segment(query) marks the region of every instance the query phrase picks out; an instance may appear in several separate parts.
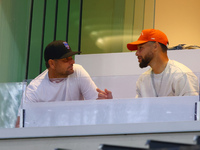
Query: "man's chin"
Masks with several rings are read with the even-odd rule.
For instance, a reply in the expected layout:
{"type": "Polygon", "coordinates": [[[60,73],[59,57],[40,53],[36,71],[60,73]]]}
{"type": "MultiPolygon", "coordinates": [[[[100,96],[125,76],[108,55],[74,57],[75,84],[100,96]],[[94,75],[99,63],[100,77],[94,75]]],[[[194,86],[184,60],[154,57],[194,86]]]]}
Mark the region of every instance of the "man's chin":
{"type": "Polygon", "coordinates": [[[149,65],[147,64],[145,64],[141,63],[139,65],[140,68],[145,68],[149,65]]]}
{"type": "Polygon", "coordinates": [[[69,75],[74,73],[74,70],[70,70],[69,73],[69,75]]]}

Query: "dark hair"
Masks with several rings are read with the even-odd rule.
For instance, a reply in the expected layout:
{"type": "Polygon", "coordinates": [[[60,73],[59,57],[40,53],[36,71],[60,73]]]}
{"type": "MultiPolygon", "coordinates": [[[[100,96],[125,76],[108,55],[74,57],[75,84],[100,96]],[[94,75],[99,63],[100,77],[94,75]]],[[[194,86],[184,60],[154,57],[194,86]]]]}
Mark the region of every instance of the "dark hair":
{"type": "MultiPolygon", "coordinates": [[[[167,46],[163,44],[158,42],[160,45],[163,52],[167,52],[168,48],[167,46]]],[[[148,42],[156,43],[156,41],[150,41],[148,42]]]]}
{"type": "Polygon", "coordinates": [[[47,60],[45,63],[46,68],[49,68],[50,66],[47,60]]]}
{"type": "Polygon", "coordinates": [[[161,43],[159,43],[161,47],[163,52],[167,52],[168,49],[167,46],[161,43]]]}

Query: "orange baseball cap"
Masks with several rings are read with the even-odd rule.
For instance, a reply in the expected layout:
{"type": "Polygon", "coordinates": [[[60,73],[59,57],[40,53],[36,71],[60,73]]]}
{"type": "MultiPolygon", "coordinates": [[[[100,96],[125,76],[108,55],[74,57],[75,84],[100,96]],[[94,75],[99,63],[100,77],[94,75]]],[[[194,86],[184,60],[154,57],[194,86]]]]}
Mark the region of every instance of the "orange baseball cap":
{"type": "Polygon", "coordinates": [[[168,39],[167,37],[162,31],[154,29],[144,29],[146,30],[142,30],[142,32],[140,36],[137,41],[133,42],[127,44],[127,48],[132,51],[137,50],[137,45],[145,43],[151,41],[155,41],[163,44],[167,46],[168,44],[168,39]]]}

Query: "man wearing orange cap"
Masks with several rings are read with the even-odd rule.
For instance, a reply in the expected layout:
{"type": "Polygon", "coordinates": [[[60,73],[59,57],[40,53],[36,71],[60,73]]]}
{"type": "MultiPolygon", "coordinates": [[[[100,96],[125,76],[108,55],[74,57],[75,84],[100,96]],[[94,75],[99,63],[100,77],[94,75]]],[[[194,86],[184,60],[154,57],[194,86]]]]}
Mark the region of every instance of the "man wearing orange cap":
{"type": "Polygon", "coordinates": [[[199,88],[198,79],[190,69],[184,65],[176,61],[169,59],[167,53],[168,39],[166,35],[162,31],[154,29],[144,29],[141,34],[137,41],[133,42],[127,44],[127,48],[132,51],[136,51],[136,55],[138,59],[139,65],[142,68],[149,66],[152,67],[148,71],[144,72],[139,78],[136,84],[136,98],[141,97],[150,97],[173,96],[183,96],[198,95],[199,88]]]}

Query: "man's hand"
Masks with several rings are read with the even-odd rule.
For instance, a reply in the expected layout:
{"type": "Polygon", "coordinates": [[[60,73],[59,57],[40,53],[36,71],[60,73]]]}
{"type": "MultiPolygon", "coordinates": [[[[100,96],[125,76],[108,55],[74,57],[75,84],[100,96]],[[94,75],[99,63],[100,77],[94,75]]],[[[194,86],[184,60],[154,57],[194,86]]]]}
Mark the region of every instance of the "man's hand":
{"type": "Polygon", "coordinates": [[[96,99],[112,99],[112,97],[113,99],[112,92],[106,89],[104,90],[106,91],[103,91],[98,88],[96,90],[98,93],[98,98],[96,99]]]}
{"type": "Polygon", "coordinates": [[[17,120],[15,126],[15,128],[19,128],[20,126],[20,117],[18,115],[17,120]]]}

